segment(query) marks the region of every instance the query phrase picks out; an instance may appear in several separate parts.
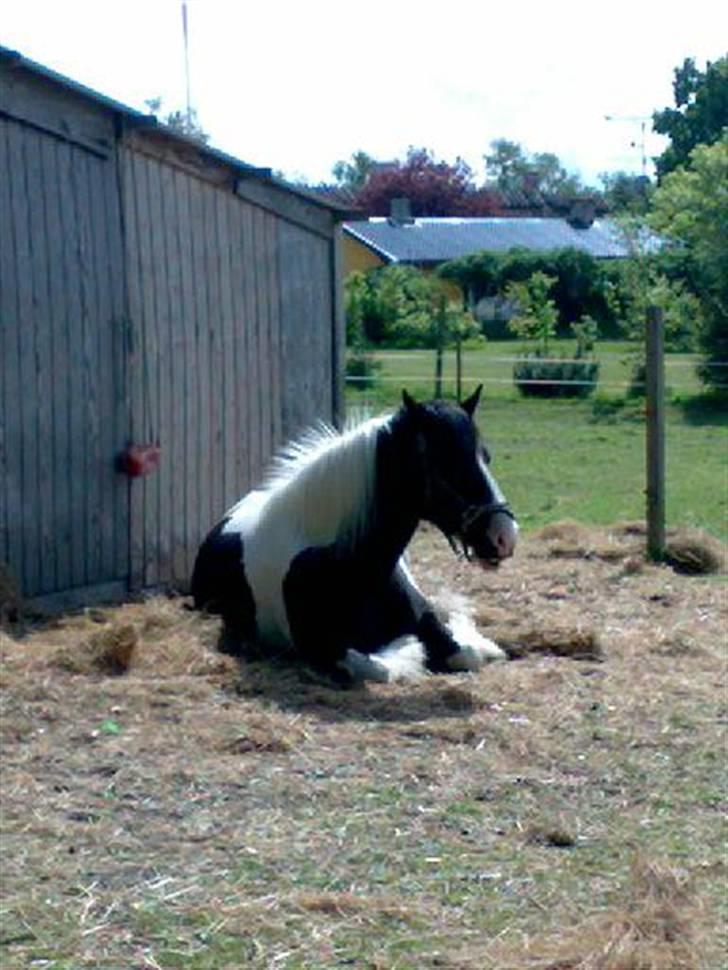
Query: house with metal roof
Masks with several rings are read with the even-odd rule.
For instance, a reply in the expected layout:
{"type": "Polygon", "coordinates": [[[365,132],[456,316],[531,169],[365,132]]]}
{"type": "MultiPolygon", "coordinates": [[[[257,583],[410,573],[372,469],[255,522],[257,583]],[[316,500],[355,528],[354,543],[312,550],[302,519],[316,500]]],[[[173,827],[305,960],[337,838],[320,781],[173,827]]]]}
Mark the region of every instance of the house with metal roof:
{"type": "Polygon", "coordinates": [[[430,269],[442,263],[483,251],[502,253],[517,247],[540,251],[568,248],[580,250],[598,259],[626,258],[629,254],[629,245],[614,222],[605,218],[582,218],[578,220],[572,216],[564,218],[551,217],[423,218],[403,218],[381,217],[343,223],[345,272],[368,269],[391,264],[401,264],[430,269]]]}

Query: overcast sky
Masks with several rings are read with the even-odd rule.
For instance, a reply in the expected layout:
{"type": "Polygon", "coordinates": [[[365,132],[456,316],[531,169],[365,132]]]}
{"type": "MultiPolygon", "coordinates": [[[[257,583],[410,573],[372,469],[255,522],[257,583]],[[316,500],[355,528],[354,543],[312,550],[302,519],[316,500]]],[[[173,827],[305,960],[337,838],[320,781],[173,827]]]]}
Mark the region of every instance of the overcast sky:
{"type": "MultiPolygon", "coordinates": [[[[371,0],[349,3],[344,0],[188,0],[192,102],[214,145],[244,161],[282,171],[287,177],[330,182],[332,164],[360,149],[379,159],[403,158],[409,146],[427,147],[448,162],[462,155],[480,180],[484,173],[482,158],[494,138],[520,142],[529,152],[551,151],[592,185],[601,171],[641,172],[640,119],[672,103],[673,69],[689,56],[702,68],[728,51],[728,4],[710,0],[677,3],[642,0],[522,2],[371,0]]],[[[161,95],[168,110],[186,105],[181,0],[0,0],[0,43],[132,107],[144,109],[144,100],[161,95]]],[[[646,155],[659,154],[663,142],[649,131],[646,125],[646,155]]]]}

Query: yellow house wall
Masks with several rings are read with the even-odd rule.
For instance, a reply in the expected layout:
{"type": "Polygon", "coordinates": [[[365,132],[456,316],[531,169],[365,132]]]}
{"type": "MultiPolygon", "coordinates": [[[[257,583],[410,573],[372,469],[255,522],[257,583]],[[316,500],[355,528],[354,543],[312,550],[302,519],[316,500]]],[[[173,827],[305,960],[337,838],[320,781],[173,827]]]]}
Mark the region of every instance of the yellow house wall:
{"type": "Polygon", "coordinates": [[[356,271],[365,271],[386,265],[385,261],[360,242],[344,232],[342,236],[343,246],[343,267],[345,277],[356,271]]]}
{"type": "MultiPolygon", "coordinates": [[[[387,265],[384,260],[359,241],[343,232],[342,236],[343,248],[343,262],[344,278],[356,271],[364,272],[387,265]]],[[[441,284],[445,290],[449,300],[458,303],[462,303],[463,295],[461,288],[454,282],[449,280],[440,280],[441,284]]],[[[432,269],[423,269],[425,273],[432,274],[432,269]]]]}

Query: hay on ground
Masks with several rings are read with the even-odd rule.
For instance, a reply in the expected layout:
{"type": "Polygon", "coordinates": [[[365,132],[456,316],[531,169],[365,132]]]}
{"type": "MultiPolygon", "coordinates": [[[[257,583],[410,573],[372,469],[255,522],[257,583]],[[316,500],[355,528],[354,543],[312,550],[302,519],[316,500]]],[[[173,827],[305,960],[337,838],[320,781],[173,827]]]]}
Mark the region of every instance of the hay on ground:
{"type": "Polygon", "coordinates": [[[534,938],[526,940],[523,951],[519,954],[500,952],[492,955],[504,961],[502,965],[545,970],[694,970],[703,965],[701,957],[701,942],[704,930],[704,914],[687,877],[674,869],[665,866],[637,861],[633,866],[625,902],[568,930],[562,930],[557,937],[541,940],[534,938]]]}
{"type": "Polygon", "coordinates": [[[726,571],[727,557],[725,544],[702,529],[672,529],[668,534],[664,560],[678,572],[688,575],[704,575],[720,573],[726,571]]]}
{"type": "Polygon", "coordinates": [[[139,635],[135,626],[128,623],[113,623],[92,634],[78,644],[65,644],[57,651],[53,659],[54,665],[71,673],[84,674],[97,673],[111,675],[121,675],[128,671],[139,642],[139,635]]]}
{"type": "Polygon", "coordinates": [[[519,659],[531,654],[547,654],[579,660],[604,660],[604,651],[599,638],[595,630],[576,627],[556,626],[551,628],[518,630],[511,634],[499,637],[499,644],[511,659],[519,659]]]}

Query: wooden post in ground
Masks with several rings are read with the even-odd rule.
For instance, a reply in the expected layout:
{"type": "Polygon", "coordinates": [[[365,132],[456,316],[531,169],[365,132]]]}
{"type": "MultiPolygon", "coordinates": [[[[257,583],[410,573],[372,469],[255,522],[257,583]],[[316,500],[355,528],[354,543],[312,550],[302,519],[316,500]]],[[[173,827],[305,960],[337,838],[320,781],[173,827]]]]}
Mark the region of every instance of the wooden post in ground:
{"type": "Polygon", "coordinates": [[[445,319],[446,307],[446,302],[443,294],[439,301],[436,322],[436,348],[435,371],[435,390],[434,394],[435,398],[442,398],[443,371],[443,350],[445,338],[445,331],[446,323],[445,319]]]}
{"type": "Polygon", "coordinates": [[[646,466],[647,476],[646,499],[647,527],[647,557],[654,561],[663,560],[665,551],[665,394],[664,371],[664,322],[662,310],[651,305],[647,310],[646,329],[646,466]]]}

